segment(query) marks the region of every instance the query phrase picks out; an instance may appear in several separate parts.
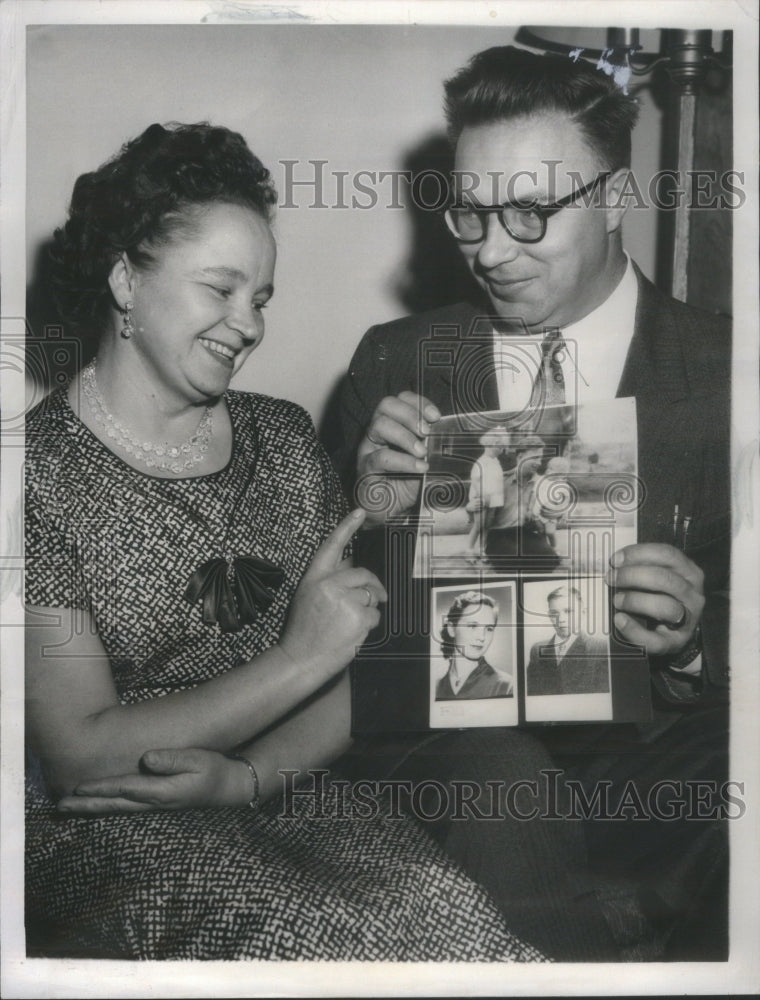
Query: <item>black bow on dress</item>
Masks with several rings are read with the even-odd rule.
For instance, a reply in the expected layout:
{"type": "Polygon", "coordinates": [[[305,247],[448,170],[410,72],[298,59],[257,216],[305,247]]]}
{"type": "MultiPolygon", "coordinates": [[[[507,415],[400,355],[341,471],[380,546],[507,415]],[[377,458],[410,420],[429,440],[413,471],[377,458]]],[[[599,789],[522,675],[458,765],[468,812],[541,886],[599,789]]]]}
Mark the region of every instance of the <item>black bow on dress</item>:
{"type": "Polygon", "coordinates": [[[218,624],[223,632],[233,632],[254,621],[259,611],[266,610],[274,599],[276,590],[284,580],[284,571],[267,560],[250,556],[237,556],[231,562],[221,557],[212,558],[200,566],[193,574],[183,597],[191,604],[203,598],[203,621],[207,624],[218,624]]]}

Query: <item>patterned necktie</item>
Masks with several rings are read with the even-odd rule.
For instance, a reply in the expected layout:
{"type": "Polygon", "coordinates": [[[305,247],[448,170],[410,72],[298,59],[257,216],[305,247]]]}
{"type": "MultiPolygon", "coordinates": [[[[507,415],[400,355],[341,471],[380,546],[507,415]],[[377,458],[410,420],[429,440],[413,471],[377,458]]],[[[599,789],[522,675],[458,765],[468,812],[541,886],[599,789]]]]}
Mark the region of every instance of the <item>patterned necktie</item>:
{"type": "Polygon", "coordinates": [[[536,408],[566,403],[565,384],[562,368],[562,361],[566,355],[566,347],[560,329],[547,329],[541,345],[541,364],[534,383],[531,399],[531,405],[536,408]]]}
{"type": "Polygon", "coordinates": [[[529,405],[533,412],[525,425],[526,429],[541,435],[561,434],[565,432],[565,410],[557,407],[566,402],[564,377],[562,369],[562,361],[566,356],[566,345],[559,329],[546,330],[541,346],[541,363],[535,379],[529,405]]]}

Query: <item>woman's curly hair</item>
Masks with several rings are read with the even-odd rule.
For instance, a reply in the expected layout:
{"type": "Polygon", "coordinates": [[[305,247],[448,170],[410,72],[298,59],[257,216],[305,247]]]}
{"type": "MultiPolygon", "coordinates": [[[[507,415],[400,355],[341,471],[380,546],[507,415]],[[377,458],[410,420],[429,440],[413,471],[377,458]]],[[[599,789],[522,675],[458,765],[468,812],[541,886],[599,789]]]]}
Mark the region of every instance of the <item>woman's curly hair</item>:
{"type": "Polygon", "coordinates": [[[464,616],[468,608],[478,608],[485,606],[493,608],[496,621],[499,616],[499,608],[496,602],[488,595],[478,591],[470,590],[459,595],[455,598],[446,614],[441,632],[441,653],[444,658],[449,659],[454,656],[457,651],[457,647],[454,640],[454,631],[457,625],[464,616]]]}
{"type": "Polygon", "coordinates": [[[168,242],[171,235],[191,222],[182,212],[186,207],[217,202],[236,204],[252,209],[269,222],[277,195],[269,172],[251,151],[240,134],[206,123],[169,125],[152,124],[141,135],[125,144],[118,154],[95,171],[81,175],[75,183],[67,223],[56,231],[51,252],[51,282],[61,319],[75,327],[97,331],[101,330],[111,299],[108,277],[119,256],[125,252],[136,267],[150,267],[156,259],[152,251],[168,242]]]}

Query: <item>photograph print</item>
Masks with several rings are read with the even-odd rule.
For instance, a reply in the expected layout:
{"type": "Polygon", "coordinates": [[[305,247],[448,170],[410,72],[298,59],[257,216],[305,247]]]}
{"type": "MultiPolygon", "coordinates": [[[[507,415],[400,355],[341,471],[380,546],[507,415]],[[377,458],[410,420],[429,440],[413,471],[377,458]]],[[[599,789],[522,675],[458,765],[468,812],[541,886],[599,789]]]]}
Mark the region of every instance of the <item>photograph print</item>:
{"type": "Polygon", "coordinates": [[[525,582],[522,588],[523,629],[522,636],[525,671],[525,722],[576,721],[596,721],[611,720],[613,716],[610,669],[610,631],[606,588],[603,578],[556,578],[549,580],[525,582]]]}
{"type": "Polygon", "coordinates": [[[430,728],[494,726],[517,725],[516,594],[513,582],[485,583],[478,587],[468,585],[433,588],[431,593],[430,680],[430,728]]]}
{"type": "Polygon", "coordinates": [[[755,621],[758,512],[747,470],[757,473],[757,102],[741,98],[757,93],[757,24],[748,5],[727,0],[577,5],[583,25],[567,26],[574,8],[549,0],[544,27],[524,25],[535,4],[347,4],[269,3],[148,4],[0,0],[3,115],[3,514],[23,543],[2,555],[3,791],[2,995],[157,995],[218,989],[275,995],[330,994],[337,969],[356,993],[434,994],[445,961],[448,989],[469,995],[555,990],[587,994],[625,961],[627,987],[736,990],[740,963],[758,963],[757,847],[748,836],[756,803],[758,683],[745,623],[755,621]],[[375,778],[524,787],[554,769],[572,773],[588,802],[608,777],[617,800],[631,784],[670,782],[683,789],[742,785],[737,809],[710,797],[717,817],[553,823],[540,800],[536,821],[466,819],[443,830],[412,811],[397,814],[375,778]],[[369,649],[373,699],[435,730],[373,727],[356,740],[351,660],[369,649]],[[657,708],[656,726],[619,725],[626,679],[657,708]],[[516,319],[523,325],[526,365],[502,356],[516,319]],[[548,329],[559,331],[568,353],[542,351],[548,329]],[[461,349],[485,315],[481,354],[461,349]],[[447,191],[450,168],[473,183],[447,191]],[[345,776],[373,785],[362,801],[345,776]],[[15,431],[9,382],[22,399],[15,431]]]}
{"type": "Polygon", "coordinates": [[[509,573],[600,573],[615,550],[636,541],[636,514],[640,496],[637,477],[635,400],[625,398],[578,406],[564,405],[544,408],[535,429],[525,424],[524,413],[495,412],[458,414],[440,419],[429,439],[429,469],[423,484],[414,569],[415,577],[475,576],[489,579],[509,573]]]}

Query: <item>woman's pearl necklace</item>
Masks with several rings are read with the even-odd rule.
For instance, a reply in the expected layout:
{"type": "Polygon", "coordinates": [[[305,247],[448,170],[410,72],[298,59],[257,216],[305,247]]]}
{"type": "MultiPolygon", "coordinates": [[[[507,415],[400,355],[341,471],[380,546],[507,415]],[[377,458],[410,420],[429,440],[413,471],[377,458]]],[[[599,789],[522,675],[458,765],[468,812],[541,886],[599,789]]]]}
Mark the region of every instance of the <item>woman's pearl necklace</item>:
{"type": "Polygon", "coordinates": [[[202,461],[207,451],[213,425],[213,413],[211,405],[206,406],[198,426],[190,438],[181,444],[175,445],[165,442],[157,444],[147,441],[139,441],[130,429],[120,422],[107,408],[97,386],[96,375],[96,362],[94,358],[81,372],[81,382],[91,411],[96,421],[105,431],[106,436],[130,455],[150,468],[181,474],[193,468],[202,461]]]}

